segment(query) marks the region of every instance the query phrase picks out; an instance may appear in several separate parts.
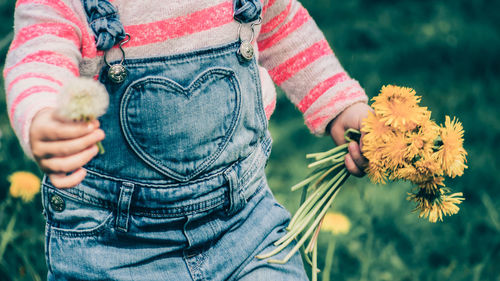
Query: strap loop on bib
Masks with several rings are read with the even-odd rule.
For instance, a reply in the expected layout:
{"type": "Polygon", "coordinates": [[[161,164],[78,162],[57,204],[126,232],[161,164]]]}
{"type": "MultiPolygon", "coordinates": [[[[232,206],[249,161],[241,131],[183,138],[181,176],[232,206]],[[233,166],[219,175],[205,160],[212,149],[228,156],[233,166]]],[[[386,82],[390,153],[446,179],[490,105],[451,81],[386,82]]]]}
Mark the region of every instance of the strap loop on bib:
{"type": "Polygon", "coordinates": [[[261,14],[262,10],[262,3],[258,0],[233,0],[234,12],[234,19],[241,23],[249,23],[258,20],[261,14]]]}
{"type": "Polygon", "coordinates": [[[107,0],[82,0],[85,11],[87,15],[87,19],[91,28],[93,31],[96,38],[96,49],[105,51],[110,49],[125,38],[125,31],[123,25],[120,21],[117,9],[107,0]]]}

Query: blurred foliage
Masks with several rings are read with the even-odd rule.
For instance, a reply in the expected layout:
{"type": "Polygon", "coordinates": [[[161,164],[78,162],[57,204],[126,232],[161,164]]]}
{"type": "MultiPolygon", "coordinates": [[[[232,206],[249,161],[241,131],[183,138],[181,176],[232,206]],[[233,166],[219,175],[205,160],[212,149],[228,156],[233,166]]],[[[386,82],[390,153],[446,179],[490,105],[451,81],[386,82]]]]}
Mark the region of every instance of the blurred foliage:
{"type": "MultiPolygon", "coordinates": [[[[320,26],[346,70],[363,85],[369,96],[374,96],[384,84],[395,84],[414,88],[422,96],[423,104],[432,110],[434,120],[441,124],[446,114],[456,116],[463,122],[465,130],[465,147],[469,153],[469,168],[463,177],[447,182],[455,191],[463,191],[466,198],[458,215],[447,217],[443,223],[432,224],[411,213],[413,206],[404,199],[411,186],[403,184],[380,186],[373,185],[366,179],[351,178],[338,196],[333,209],[344,213],[350,218],[353,227],[349,234],[338,237],[330,280],[500,280],[500,192],[499,164],[500,118],[498,113],[500,86],[500,2],[489,0],[449,0],[445,1],[411,0],[390,1],[386,0],[302,0],[303,4],[320,26]]],[[[270,185],[278,200],[292,212],[297,209],[300,194],[289,193],[289,188],[307,175],[305,153],[329,149],[333,144],[329,137],[318,138],[309,134],[298,111],[280,94],[270,125],[274,140],[273,151],[267,169],[270,185]]],[[[36,280],[46,272],[43,250],[43,219],[40,202],[25,206],[18,218],[16,240],[7,249],[4,260],[0,262],[0,280],[36,280]]],[[[36,166],[24,156],[10,127],[6,112],[5,97],[2,86],[0,100],[0,147],[0,203],[6,199],[8,190],[7,176],[16,170],[27,170],[40,174],[36,166]]],[[[0,1],[0,16],[4,22],[0,27],[0,64],[3,64],[12,30],[13,1],[0,1]]],[[[323,266],[326,247],[331,236],[321,234],[319,244],[319,268],[323,266]]],[[[8,208],[0,211],[0,235],[4,231],[10,212],[8,208]]]]}

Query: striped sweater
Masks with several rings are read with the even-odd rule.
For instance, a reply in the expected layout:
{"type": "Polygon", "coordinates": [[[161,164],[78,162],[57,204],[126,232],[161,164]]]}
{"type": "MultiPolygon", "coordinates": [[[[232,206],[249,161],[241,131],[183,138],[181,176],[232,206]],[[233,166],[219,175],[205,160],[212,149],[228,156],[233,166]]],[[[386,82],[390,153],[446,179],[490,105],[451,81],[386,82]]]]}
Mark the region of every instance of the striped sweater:
{"type": "MultiPolygon", "coordinates": [[[[29,131],[32,118],[41,109],[54,106],[63,82],[77,75],[96,77],[103,64],[103,52],[96,49],[94,34],[87,23],[85,12],[80,0],[17,0],[15,14],[15,36],[8,53],[4,70],[8,112],[12,125],[26,153],[30,156],[29,131]]],[[[255,48],[259,66],[265,112],[269,119],[274,110],[276,102],[275,84],[282,88],[288,97],[304,115],[305,123],[313,134],[323,134],[328,123],[347,106],[359,101],[366,102],[367,97],[357,81],[350,78],[339,63],[321,32],[306,10],[295,0],[263,0],[262,24],[256,27],[255,48]]],[[[163,1],[143,0],[139,1],[123,0],[114,0],[126,32],[131,35],[131,41],[124,46],[127,58],[138,58],[170,55],[233,42],[238,38],[238,24],[233,18],[232,0],[175,0],[163,1]]],[[[120,59],[120,52],[115,48],[106,54],[109,61],[120,59]]]]}

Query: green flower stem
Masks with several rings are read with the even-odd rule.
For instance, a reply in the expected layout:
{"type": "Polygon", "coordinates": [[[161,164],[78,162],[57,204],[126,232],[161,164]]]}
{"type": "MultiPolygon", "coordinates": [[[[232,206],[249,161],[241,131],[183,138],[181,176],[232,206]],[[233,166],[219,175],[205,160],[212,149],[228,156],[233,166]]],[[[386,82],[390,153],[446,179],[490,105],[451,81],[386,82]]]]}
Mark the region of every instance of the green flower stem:
{"type": "Polygon", "coordinates": [[[314,217],[326,200],[334,191],[334,188],[328,190],[328,192],[315,207],[312,211],[305,213],[305,217],[304,218],[297,221],[296,225],[295,225],[289,229],[291,230],[284,236],[281,239],[273,244],[277,246],[284,243],[287,245],[295,239],[307,226],[314,217]]]}
{"type": "Polygon", "coordinates": [[[325,261],[325,265],[322,276],[322,281],[329,281],[330,279],[330,274],[333,262],[333,259],[335,247],[335,239],[330,239],[329,243],[328,243],[325,261]]]}
{"type": "Polygon", "coordinates": [[[329,195],[338,185],[339,179],[346,173],[346,169],[344,168],[328,182],[322,184],[302,205],[296,213],[289,224],[288,229],[294,228],[295,224],[303,218],[309,216],[311,210],[323,204],[323,203],[329,195]]]}
{"type": "Polygon", "coordinates": [[[341,159],[343,160],[339,163],[335,165],[331,168],[322,174],[321,176],[314,185],[316,185],[321,182],[330,174],[334,171],[339,168],[342,168],[344,165],[344,158],[341,159]]]}
{"type": "Polygon", "coordinates": [[[312,252],[313,250],[314,245],[318,242],[317,241],[321,228],[322,224],[324,220],[324,216],[323,218],[320,222],[318,226],[317,226],[312,238],[310,239],[309,243],[306,247],[306,252],[312,252]]]}
{"type": "MultiPolygon", "coordinates": [[[[326,213],[338,193],[340,189],[341,185],[338,185],[334,190],[334,194],[329,199],[327,204],[326,204],[321,212],[316,218],[312,224],[302,238],[298,241],[296,245],[287,255],[283,260],[279,260],[271,259],[268,260],[268,263],[272,263],[283,264],[287,262],[297,251],[305,242],[307,238],[311,235],[315,228],[319,223],[323,217],[326,213]]],[[[340,182],[341,182],[346,178],[348,174],[344,174],[344,176],[340,182]]],[[[270,255],[265,255],[268,256],[270,255]]]]}
{"type": "Polygon", "coordinates": [[[305,186],[316,179],[321,176],[321,173],[315,173],[313,174],[304,180],[297,184],[291,187],[291,190],[294,191],[299,189],[305,186]]]}
{"type": "MultiPolygon", "coordinates": [[[[314,209],[314,210],[307,214],[306,218],[300,221],[300,224],[294,227],[284,236],[273,244],[278,247],[269,253],[257,256],[258,259],[263,259],[268,258],[275,255],[285,248],[307,227],[309,223],[314,217],[317,212],[322,206],[325,200],[331,197],[336,197],[331,195],[336,193],[337,187],[330,189],[326,195],[322,198],[320,202],[314,209]]],[[[313,223],[313,225],[309,228],[308,232],[315,227],[318,223],[313,223]]],[[[307,233],[305,237],[306,239],[309,235],[307,233]]],[[[321,219],[323,217],[317,217],[321,219]]],[[[296,252],[297,250],[293,251],[296,252]]]]}
{"type": "Polygon", "coordinates": [[[300,250],[301,253],[307,263],[312,267],[312,262],[311,258],[310,258],[308,253],[305,252],[305,247],[301,247],[300,250]]]}
{"type": "Polygon", "coordinates": [[[314,158],[317,160],[319,160],[326,157],[334,154],[345,149],[347,149],[348,145],[349,144],[344,144],[339,146],[338,146],[328,151],[324,152],[314,153],[308,154],[307,153],[306,158],[314,158]]]}
{"type": "Polygon", "coordinates": [[[8,205],[9,207],[12,201],[12,197],[10,196],[8,196],[0,205],[0,223],[2,223],[4,218],[6,214],[5,210],[8,205]]]}
{"type": "Polygon", "coordinates": [[[328,193],[329,187],[331,186],[330,182],[333,182],[335,178],[328,182],[322,183],[304,202],[295,213],[286,229],[288,230],[294,228],[296,224],[304,218],[320,199],[320,198],[324,197],[325,194],[328,193]]]}
{"type": "Polygon", "coordinates": [[[349,128],[344,133],[344,137],[347,142],[347,144],[352,141],[358,142],[358,140],[353,139],[348,135],[352,134],[357,135],[355,136],[361,137],[361,133],[360,131],[355,129],[349,128]]]}
{"type": "Polygon", "coordinates": [[[312,281],[317,281],[317,275],[318,271],[317,262],[317,240],[314,244],[313,248],[312,263],[312,281]]]}
{"type": "Polygon", "coordinates": [[[101,142],[97,142],[96,146],[97,145],[99,150],[99,154],[101,154],[101,155],[105,153],[105,150],[101,142]]]}
{"type": "Polygon", "coordinates": [[[307,166],[308,168],[312,168],[327,162],[332,163],[337,163],[343,161],[343,157],[346,153],[347,155],[347,151],[342,151],[338,153],[323,159],[317,161],[312,163],[307,166]]]}
{"type": "Polygon", "coordinates": [[[322,183],[301,205],[293,217],[287,228],[289,229],[294,227],[295,222],[301,219],[306,215],[307,215],[312,208],[317,205],[318,201],[331,189],[336,187],[342,174],[347,172],[346,168],[342,165],[342,169],[331,179],[327,182],[322,183]]]}
{"type": "Polygon", "coordinates": [[[20,204],[21,203],[17,202],[15,210],[12,216],[11,217],[6,229],[3,233],[1,238],[0,247],[0,261],[4,260],[3,259],[3,256],[6,250],[7,246],[13,239],[15,237],[14,232],[14,228],[17,218],[17,214],[20,208],[20,204]]]}

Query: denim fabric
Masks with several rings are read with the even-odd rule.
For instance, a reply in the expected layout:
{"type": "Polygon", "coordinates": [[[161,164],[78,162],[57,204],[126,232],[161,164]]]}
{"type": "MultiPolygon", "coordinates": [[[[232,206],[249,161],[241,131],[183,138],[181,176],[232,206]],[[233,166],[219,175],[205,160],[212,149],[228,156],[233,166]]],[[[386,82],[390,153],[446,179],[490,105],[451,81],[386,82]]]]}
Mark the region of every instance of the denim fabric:
{"type": "Polygon", "coordinates": [[[107,0],[82,0],[83,6],[86,13],[89,24],[94,33],[96,41],[96,46],[98,50],[108,50],[125,38],[125,33],[123,25],[120,21],[117,9],[107,0]]]}
{"type": "MultiPolygon", "coordinates": [[[[45,178],[43,184],[42,197],[47,220],[46,235],[46,256],[50,280],[307,280],[300,255],[296,255],[285,265],[272,264],[256,259],[256,255],[271,251],[274,242],[284,235],[290,214],[276,202],[266,182],[264,168],[271,149],[271,140],[261,98],[260,80],[255,59],[248,62],[240,60],[237,53],[239,43],[235,42],[224,46],[166,57],[138,59],[126,59],[124,63],[128,71],[127,79],[121,85],[108,81],[105,66],[100,76],[110,95],[110,106],[107,113],[99,120],[107,136],[103,143],[107,152],[93,159],[86,167],[88,174],[82,183],[71,189],[57,189],[45,178]]],[[[278,258],[282,258],[295,244],[291,244],[278,258]]]]}

